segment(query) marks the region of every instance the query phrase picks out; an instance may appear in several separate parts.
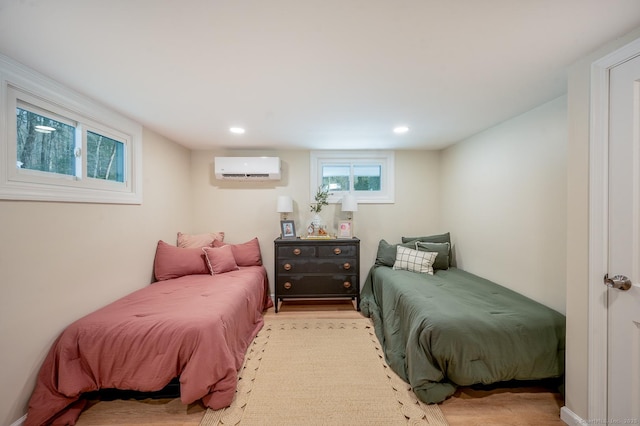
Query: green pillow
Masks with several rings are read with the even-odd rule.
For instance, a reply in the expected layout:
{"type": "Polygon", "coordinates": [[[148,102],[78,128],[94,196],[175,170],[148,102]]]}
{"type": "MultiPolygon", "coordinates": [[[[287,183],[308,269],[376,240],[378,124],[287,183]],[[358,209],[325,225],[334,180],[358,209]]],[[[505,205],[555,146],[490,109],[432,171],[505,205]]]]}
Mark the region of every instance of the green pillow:
{"type": "Polygon", "coordinates": [[[406,243],[418,240],[422,242],[441,243],[447,243],[451,244],[450,235],[449,231],[447,233],[429,236],[413,237],[402,237],[402,243],[406,243]]]}
{"type": "Polygon", "coordinates": [[[396,259],[397,246],[400,245],[409,248],[415,249],[415,244],[414,242],[402,244],[389,244],[386,240],[382,239],[379,243],[377,253],[375,264],[376,265],[393,267],[396,259]]]}
{"type": "Polygon", "coordinates": [[[448,231],[447,233],[428,236],[412,237],[402,237],[402,243],[408,243],[412,242],[414,243],[417,241],[435,243],[449,243],[448,262],[450,266],[452,261],[451,246],[450,234],[448,231]]]}
{"type": "Polygon", "coordinates": [[[433,265],[434,270],[445,270],[449,268],[449,259],[450,245],[448,242],[444,243],[437,243],[415,241],[415,248],[420,251],[433,252],[438,253],[433,265]]]}

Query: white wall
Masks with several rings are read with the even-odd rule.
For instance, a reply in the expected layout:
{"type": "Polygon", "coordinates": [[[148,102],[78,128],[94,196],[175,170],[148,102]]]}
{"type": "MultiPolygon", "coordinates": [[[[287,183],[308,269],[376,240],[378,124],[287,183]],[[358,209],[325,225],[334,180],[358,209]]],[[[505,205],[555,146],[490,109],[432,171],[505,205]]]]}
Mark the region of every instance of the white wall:
{"type": "Polygon", "coordinates": [[[2,342],[0,359],[0,424],[10,424],[25,414],[39,368],[51,344],[62,330],[73,321],[103,305],[150,283],[152,276],[153,259],[158,238],[175,243],[177,229],[188,229],[190,221],[191,199],[189,180],[189,150],[149,131],[143,131],[143,205],[119,205],[0,201],[0,338],[2,342]]]}
{"type": "Polygon", "coordinates": [[[442,228],[451,231],[457,267],[492,280],[553,308],[561,313],[565,313],[566,203],[566,143],[567,137],[566,114],[566,97],[561,97],[478,134],[443,151],[442,156],[442,186],[441,208],[442,228]]]}
{"type": "MultiPolygon", "coordinates": [[[[191,182],[194,193],[193,226],[194,232],[226,231],[225,240],[232,243],[240,243],[255,237],[259,237],[264,263],[268,271],[271,287],[273,293],[273,240],[278,237],[280,216],[276,211],[277,195],[290,195],[294,201],[294,213],[288,217],[294,220],[298,234],[302,233],[311,220],[311,214],[308,207],[311,200],[309,177],[309,151],[288,151],[268,152],[198,151],[192,152],[191,182]],[[280,156],[283,166],[283,179],[277,182],[233,182],[216,180],[213,174],[213,161],[215,156],[233,155],[261,155],[280,156]]],[[[361,282],[375,260],[378,241],[383,238],[392,243],[400,241],[402,235],[425,235],[441,232],[439,200],[440,196],[440,182],[439,153],[431,151],[395,151],[395,204],[361,204],[358,211],[354,213],[354,234],[361,239],[361,282]]],[[[339,220],[347,217],[333,204],[326,207],[321,214],[325,222],[331,227],[336,225],[339,220]]]]}

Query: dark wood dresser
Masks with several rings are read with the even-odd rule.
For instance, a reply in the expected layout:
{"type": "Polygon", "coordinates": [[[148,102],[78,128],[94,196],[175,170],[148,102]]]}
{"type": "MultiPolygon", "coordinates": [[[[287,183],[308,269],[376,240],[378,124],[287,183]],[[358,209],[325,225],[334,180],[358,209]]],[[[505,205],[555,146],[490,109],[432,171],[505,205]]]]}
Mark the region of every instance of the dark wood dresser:
{"type": "Polygon", "coordinates": [[[279,302],[287,298],[349,298],[356,300],[358,310],[360,310],[360,275],[359,271],[360,261],[360,240],[356,238],[323,240],[289,239],[278,238],[274,241],[275,251],[275,310],[277,314],[279,302]]]}

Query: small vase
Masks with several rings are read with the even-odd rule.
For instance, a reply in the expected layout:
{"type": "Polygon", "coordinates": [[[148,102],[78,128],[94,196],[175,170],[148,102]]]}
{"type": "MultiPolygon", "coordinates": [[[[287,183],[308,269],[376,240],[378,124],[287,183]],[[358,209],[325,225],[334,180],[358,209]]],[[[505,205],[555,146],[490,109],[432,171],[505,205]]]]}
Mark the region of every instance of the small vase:
{"type": "Polygon", "coordinates": [[[311,223],[314,227],[314,229],[319,229],[323,223],[322,220],[321,215],[320,217],[319,213],[315,213],[312,219],[311,223]]]}

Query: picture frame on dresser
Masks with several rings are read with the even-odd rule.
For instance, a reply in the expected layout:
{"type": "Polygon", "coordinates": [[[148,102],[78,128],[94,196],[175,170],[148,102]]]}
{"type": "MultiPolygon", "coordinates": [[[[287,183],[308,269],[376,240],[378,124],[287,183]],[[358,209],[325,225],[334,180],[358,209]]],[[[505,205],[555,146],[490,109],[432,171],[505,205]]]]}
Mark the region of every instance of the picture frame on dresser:
{"type": "Polygon", "coordinates": [[[352,226],[352,222],[348,220],[342,220],[340,221],[339,221],[337,237],[340,238],[352,238],[353,236],[352,226]]]}
{"type": "Polygon", "coordinates": [[[296,235],[295,224],[293,220],[282,220],[280,221],[281,227],[281,238],[286,239],[296,239],[297,237],[296,235]]]}

